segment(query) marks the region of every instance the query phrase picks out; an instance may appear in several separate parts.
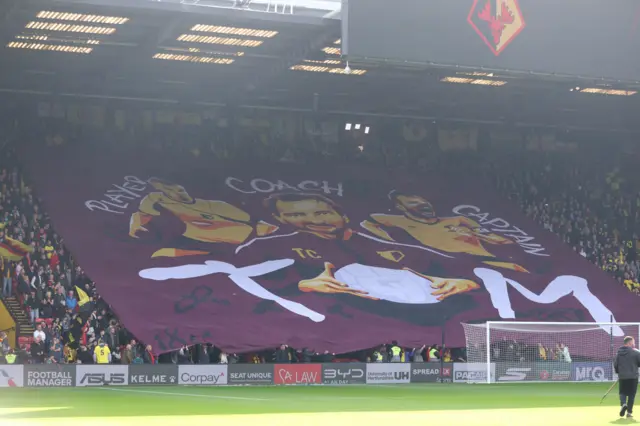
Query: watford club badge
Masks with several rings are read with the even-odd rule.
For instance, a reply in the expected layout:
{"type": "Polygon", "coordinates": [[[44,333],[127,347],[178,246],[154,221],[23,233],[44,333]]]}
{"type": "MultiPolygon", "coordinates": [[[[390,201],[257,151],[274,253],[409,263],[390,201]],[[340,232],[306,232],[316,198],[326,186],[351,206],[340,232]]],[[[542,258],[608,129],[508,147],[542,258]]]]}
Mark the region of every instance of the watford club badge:
{"type": "Polygon", "coordinates": [[[504,50],[518,35],[525,28],[525,22],[517,0],[474,0],[472,7],[467,20],[474,29],[494,54],[495,56],[499,56],[504,50]]]}

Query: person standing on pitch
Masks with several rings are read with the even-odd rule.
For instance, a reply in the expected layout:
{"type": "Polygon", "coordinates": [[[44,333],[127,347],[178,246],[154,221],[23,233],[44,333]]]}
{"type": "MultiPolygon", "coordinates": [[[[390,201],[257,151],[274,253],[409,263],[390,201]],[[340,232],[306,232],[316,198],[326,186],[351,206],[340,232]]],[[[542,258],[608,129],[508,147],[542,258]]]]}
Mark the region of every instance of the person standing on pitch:
{"type": "Polygon", "coordinates": [[[619,348],[614,364],[614,369],[619,378],[619,391],[621,408],[620,415],[622,418],[626,413],[628,418],[633,418],[633,407],[638,384],[638,373],[640,366],[640,351],[634,348],[635,342],[633,337],[628,336],[624,338],[624,346],[619,348]]]}

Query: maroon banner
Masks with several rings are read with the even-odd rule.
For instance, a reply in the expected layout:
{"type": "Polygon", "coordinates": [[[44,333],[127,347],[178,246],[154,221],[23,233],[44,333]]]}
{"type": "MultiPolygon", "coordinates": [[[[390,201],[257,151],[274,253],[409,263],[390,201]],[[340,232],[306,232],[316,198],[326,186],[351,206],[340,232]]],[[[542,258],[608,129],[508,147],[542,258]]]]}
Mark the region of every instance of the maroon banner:
{"type": "Polygon", "coordinates": [[[638,308],[638,299],[629,296],[625,289],[495,194],[477,176],[461,173],[456,176],[389,177],[377,169],[279,164],[217,164],[198,159],[157,158],[148,152],[141,156],[54,150],[33,155],[30,169],[57,231],[126,325],[138,337],[161,352],[197,341],[208,341],[231,353],[278,346],[282,344],[319,351],[341,352],[369,348],[394,339],[411,348],[440,341],[444,326],[447,346],[465,345],[461,322],[483,322],[487,320],[576,321],[632,321],[638,308]]]}

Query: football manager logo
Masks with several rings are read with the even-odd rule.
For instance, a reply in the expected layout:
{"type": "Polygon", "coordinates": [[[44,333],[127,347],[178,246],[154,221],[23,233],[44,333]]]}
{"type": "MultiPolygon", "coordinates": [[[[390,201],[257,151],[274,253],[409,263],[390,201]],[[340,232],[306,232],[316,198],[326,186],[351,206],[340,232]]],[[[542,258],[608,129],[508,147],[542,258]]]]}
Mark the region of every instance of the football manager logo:
{"type": "Polygon", "coordinates": [[[519,5],[518,0],[474,0],[473,5],[469,13],[467,20],[472,27],[493,53],[495,56],[499,56],[504,50],[518,35],[525,28],[525,22],[519,5]]]}

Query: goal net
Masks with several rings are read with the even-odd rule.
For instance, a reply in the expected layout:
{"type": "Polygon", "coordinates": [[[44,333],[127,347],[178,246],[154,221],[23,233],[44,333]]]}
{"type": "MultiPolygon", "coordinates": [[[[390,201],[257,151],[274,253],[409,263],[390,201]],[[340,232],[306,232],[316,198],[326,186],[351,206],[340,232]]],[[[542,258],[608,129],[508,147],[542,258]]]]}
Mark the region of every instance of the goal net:
{"type": "Polygon", "coordinates": [[[498,383],[564,381],[610,381],[616,379],[612,363],[618,348],[623,345],[624,336],[631,336],[640,342],[640,323],[598,323],[506,322],[495,321],[482,324],[463,324],[466,340],[467,359],[466,374],[460,373],[458,379],[472,383],[498,383]]]}

